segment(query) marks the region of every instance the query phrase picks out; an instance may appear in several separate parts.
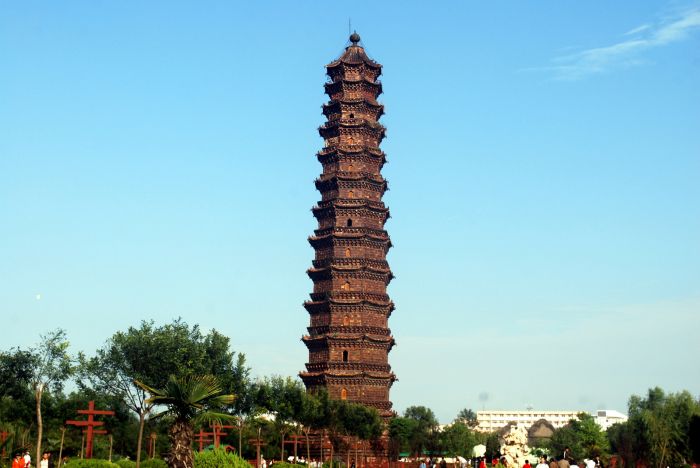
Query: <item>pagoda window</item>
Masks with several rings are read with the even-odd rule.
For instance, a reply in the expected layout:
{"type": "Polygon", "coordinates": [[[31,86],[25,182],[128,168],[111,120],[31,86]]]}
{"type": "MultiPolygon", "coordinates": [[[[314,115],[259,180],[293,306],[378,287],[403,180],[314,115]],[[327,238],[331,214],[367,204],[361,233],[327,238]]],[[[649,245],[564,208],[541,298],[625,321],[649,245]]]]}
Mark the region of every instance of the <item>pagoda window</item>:
{"type": "Polygon", "coordinates": [[[347,315],[346,314],[343,318],[343,325],[346,326],[350,324],[350,317],[347,315]]]}
{"type": "Polygon", "coordinates": [[[354,119],[354,114],[352,113],[348,116],[352,119],[354,119]]]}
{"type": "Polygon", "coordinates": [[[349,164],[348,166],[348,170],[351,171],[355,168],[354,167],[353,164],[349,164]]]}
{"type": "Polygon", "coordinates": [[[347,400],[347,390],[346,388],[342,388],[341,391],[341,400],[347,400]]]}
{"type": "Polygon", "coordinates": [[[341,289],[341,290],[348,291],[350,290],[350,283],[346,281],[346,282],[342,284],[341,289]]]}
{"type": "Polygon", "coordinates": [[[352,219],[347,219],[347,227],[352,227],[353,223],[352,225],[352,219]]]}
{"type": "Polygon", "coordinates": [[[348,198],[352,199],[353,197],[354,199],[354,195],[355,195],[353,190],[350,190],[348,193],[348,198]]]}
{"type": "Polygon", "coordinates": [[[351,250],[350,248],[346,248],[345,251],[345,257],[348,258],[351,256],[351,250]]]}
{"type": "Polygon", "coordinates": [[[342,354],[342,358],[343,362],[348,362],[349,356],[349,354],[347,350],[343,350],[342,354]]]}

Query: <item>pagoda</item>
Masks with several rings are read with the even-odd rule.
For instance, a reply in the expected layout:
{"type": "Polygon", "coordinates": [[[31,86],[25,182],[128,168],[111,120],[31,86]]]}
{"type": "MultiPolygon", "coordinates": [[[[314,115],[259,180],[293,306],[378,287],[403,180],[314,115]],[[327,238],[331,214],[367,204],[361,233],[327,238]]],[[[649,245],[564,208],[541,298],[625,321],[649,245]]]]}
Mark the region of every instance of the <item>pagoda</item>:
{"type": "Polygon", "coordinates": [[[307,272],[314,284],[310,299],[303,304],[310,316],[309,333],[301,338],[309,350],[309,361],[300,376],[309,391],[326,388],[331,398],[360,403],[377,408],[384,419],[393,416],[388,392],[396,379],[388,362],[388,355],[395,343],[388,326],[388,319],[395,306],[385,291],[393,276],[385,258],[392,245],[384,226],[390,215],[382,200],[388,184],[380,173],[387,159],[379,146],[385,135],[385,128],[378,121],[385,109],[376,99],[383,92],[379,78],[382,66],[368,57],[356,32],[350,36],[350,44],[339,58],[326,66],[329,81],[324,85],[329,101],[322,107],[327,121],[318,129],[325,146],[316,155],[323,169],[315,184],[322,198],[312,210],[319,226],[308,240],[315,251],[315,259],[307,272]]]}

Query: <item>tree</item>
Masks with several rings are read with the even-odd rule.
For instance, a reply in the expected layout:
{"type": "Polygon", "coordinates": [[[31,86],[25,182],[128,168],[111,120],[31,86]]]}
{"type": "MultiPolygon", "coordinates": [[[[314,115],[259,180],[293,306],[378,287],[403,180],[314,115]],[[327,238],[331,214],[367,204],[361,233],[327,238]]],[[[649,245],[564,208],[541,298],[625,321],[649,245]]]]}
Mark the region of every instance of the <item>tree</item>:
{"type": "Polygon", "coordinates": [[[418,425],[417,421],[413,419],[404,417],[396,417],[391,419],[389,426],[389,435],[391,444],[390,449],[392,458],[396,459],[399,457],[399,453],[412,451],[411,442],[414,433],[418,425]]]}
{"type": "Polygon", "coordinates": [[[302,396],[301,403],[297,417],[298,422],[301,424],[301,429],[305,436],[306,440],[306,444],[307,460],[310,460],[310,434],[312,430],[319,428],[323,425],[323,416],[321,403],[315,394],[303,392],[302,396]]]}
{"type": "Polygon", "coordinates": [[[696,414],[691,417],[689,425],[689,429],[688,433],[690,450],[691,454],[691,461],[696,462],[700,462],[700,414],[696,414]]]}
{"type": "Polygon", "coordinates": [[[30,382],[36,362],[36,357],[31,351],[14,348],[6,352],[0,352],[0,421],[9,422],[25,423],[34,419],[35,409],[35,404],[33,392],[30,388],[30,382]]]}
{"type": "Polygon", "coordinates": [[[666,395],[661,388],[656,387],[648,391],[646,398],[633,395],[629,402],[629,418],[626,423],[615,429],[614,440],[616,449],[619,441],[627,441],[634,447],[630,451],[630,458],[641,459],[656,467],[675,466],[686,464],[692,457],[691,441],[690,437],[692,416],[700,415],[700,404],[686,391],[666,395]]]}
{"type": "MultiPolygon", "coordinates": [[[[373,408],[360,404],[335,400],[339,407],[344,435],[365,441],[375,440],[379,438],[383,431],[384,425],[382,420],[377,410],[373,408]]],[[[350,465],[350,451],[348,450],[348,461],[347,465],[350,465]]],[[[356,464],[357,466],[357,451],[355,451],[356,464]]]]}
{"type": "Polygon", "coordinates": [[[457,416],[456,420],[464,423],[470,428],[476,427],[478,423],[477,418],[477,414],[471,409],[464,408],[460,411],[457,416]]]}
{"type": "Polygon", "coordinates": [[[231,420],[231,415],[211,410],[233,403],[235,396],[228,394],[222,394],[222,386],[214,376],[207,375],[203,376],[190,376],[179,378],[171,376],[164,388],[156,389],[137,381],[136,384],[151,395],[146,401],[149,405],[165,405],[168,409],[157,416],[168,414],[173,416],[174,420],[170,426],[169,433],[171,444],[171,451],[167,457],[168,465],[172,468],[191,468],[193,464],[193,454],[192,445],[194,438],[193,423],[198,422],[219,423],[223,420],[231,420]]]}
{"type": "Polygon", "coordinates": [[[414,455],[420,456],[427,447],[435,442],[434,438],[438,422],[432,410],[423,406],[411,406],[406,409],[404,413],[404,417],[415,421],[416,425],[410,439],[409,445],[414,455]]]}
{"type": "Polygon", "coordinates": [[[287,377],[274,376],[265,380],[258,385],[258,404],[266,409],[275,415],[274,426],[276,432],[281,435],[280,448],[280,459],[284,461],[284,443],[286,434],[293,430],[293,423],[297,423],[297,417],[301,411],[302,396],[305,392],[303,385],[297,380],[287,377]]]}
{"type": "Polygon", "coordinates": [[[470,456],[474,447],[477,443],[477,439],[474,433],[465,422],[458,420],[443,430],[442,435],[444,449],[450,454],[454,456],[470,456]]]}
{"type": "Polygon", "coordinates": [[[226,394],[243,390],[249,371],[245,364],[245,355],[239,354],[235,360],[235,353],[229,350],[229,338],[213,330],[204,337],[196,324],[191,327],[179,318],[171,323],[156,327],[153,321],[143,321],[138,328],[132,326],[125,332],[116,332],[92,358],[81,357],[81,385],[88,384],[99,392],[120,397],[139,417],[139,427],[137,439],[136,462],[138,468],[140,464],[145,421],[153,406],[146,402],[147,395],[144,389],[135,384],[135,379],[154,388],[163,388],[169,381],[170,376],[213,375],[219,378],[226,394]]]}
{"type": "Polygon", "coordinates": [[[606,455],[609,451],[609,443],[606,434],[589,413],[578,413],[578,419],[573,419],[565,426],[556,430],[553,434],[550,442],[550,446],[554,454],[562,454],[567,446],[571,449],[571,455],[577,460],[606,455]]]}
{"type": "Polygon", "coordinates": [[[42,399],[44,392],[61,389],[64,381],[71,376],[74,370],[71,358],[68,353],[69,344],[64,330],[59,329],[41,336],[41,342],[31,351],[33,365],[30,380],[30,385],[33,390],[36,404],[37,436],[36,451],[36,460],[40,460],[42,452],[43,422],[41,408],[42,399]]]}

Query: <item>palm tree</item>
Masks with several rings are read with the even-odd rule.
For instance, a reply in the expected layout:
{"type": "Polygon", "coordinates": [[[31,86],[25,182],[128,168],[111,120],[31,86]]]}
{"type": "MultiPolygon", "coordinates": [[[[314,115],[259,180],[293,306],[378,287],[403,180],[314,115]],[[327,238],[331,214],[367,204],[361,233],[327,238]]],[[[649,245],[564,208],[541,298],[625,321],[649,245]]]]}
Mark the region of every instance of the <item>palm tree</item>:
{"type": "Polygon", "coordinates": [[[146,402],[150,404],[167,406],[167,409],[155,417],[169,414],[175,418],[168,431],[171,444],[171,450],[167,460],[169,467],[174,468],[193,468],[193,454],[192,445],[194,437],[194,422],[220,423],[234,418],[230,415],[214,411],[211,409],[230,404],[234,401],[235,395],[222,395],[222,386],[213,375],[179,377],[171,376],[164,389],[154,389],[138,381],[134,382],[140,387],[149,392],[151,396],[146,402]]]}

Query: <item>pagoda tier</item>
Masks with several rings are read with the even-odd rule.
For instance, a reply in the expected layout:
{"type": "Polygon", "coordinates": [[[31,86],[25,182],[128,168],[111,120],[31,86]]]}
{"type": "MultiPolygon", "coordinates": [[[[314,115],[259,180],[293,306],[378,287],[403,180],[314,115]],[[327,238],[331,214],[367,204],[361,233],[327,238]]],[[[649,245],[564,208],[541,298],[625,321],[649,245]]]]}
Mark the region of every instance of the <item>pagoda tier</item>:
{"type": "Polygon", "coordinates": [[[349,45],[341,56],[326,67],[329,80],[324,87],[329,100],[322,108],[326,121],[318,130],[325,146],[316,154],[323,171],[314,183],[322,198],[311,210],[319,225],[309,240],[316,253],[313,262],[307,272],[314,285],[310,300],[303,304],[310,317],[309,333],[301,338],[309,352],[309,361],[300,376],[309,390],[325,387],[331,396],[376,407],[384,417],[392,416],[389,390],[396,379],[388,362],[388,355],[395,343],[388,326],[388,319],[395,307],[385,291],[393,276],[385,257],[392,244],[384,226],[390,215],[382,199],[389,186],[380,173],[387,159],[379,147],[387,131],[377,120],[384,114],[384,106],[376,100],[382,92],[381,65],[369,58],[359,42],[359,36],[353,34],[349,45]]]}

